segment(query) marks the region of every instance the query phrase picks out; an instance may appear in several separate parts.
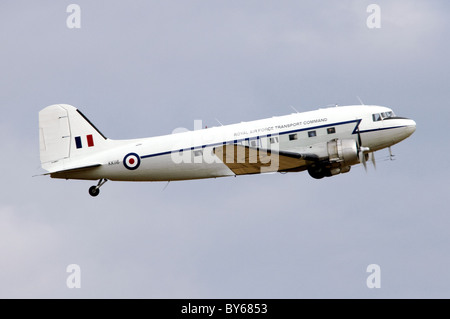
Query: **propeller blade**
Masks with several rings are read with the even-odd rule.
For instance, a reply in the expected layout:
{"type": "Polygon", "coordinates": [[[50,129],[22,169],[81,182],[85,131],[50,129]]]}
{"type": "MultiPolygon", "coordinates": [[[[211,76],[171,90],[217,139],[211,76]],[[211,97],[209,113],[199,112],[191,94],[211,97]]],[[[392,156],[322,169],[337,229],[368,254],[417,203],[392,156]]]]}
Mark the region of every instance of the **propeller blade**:
{"type": "Polygon", "coordinates": [[[357,127],[357,133],[358,143],[359,155],[358,153],[360,163],[362,163],[366,172],[367,172],[367,167],[366,160],[367,162],[366,153],[370,152],[370,148],[362,146],[362,142],[359,125],[360,125],[361,121],[361,119],[357,127]]]}
{"type": "Polygon", "coordinates": [[[367,171],[366,156],[365,152],[366,153],[370,151],[370,148],[366,147],[360,147],[359,152],[359,157],[360,163],[362,163],[366,171],[367,171]]]}
{"type": "Polygon", "coordinates": [[[358,142],[358,146],[361,147],[362,145],[361,137],[360,132],[359,125],[358,123],[357,132],[358,142]]]}
{"type": "Polygon", "coordinates": [[[376,167],[375,154],[373,151],[372,153],[369,154],[371,154],[371,158],[374,169],[376,170],[376,167]]]}

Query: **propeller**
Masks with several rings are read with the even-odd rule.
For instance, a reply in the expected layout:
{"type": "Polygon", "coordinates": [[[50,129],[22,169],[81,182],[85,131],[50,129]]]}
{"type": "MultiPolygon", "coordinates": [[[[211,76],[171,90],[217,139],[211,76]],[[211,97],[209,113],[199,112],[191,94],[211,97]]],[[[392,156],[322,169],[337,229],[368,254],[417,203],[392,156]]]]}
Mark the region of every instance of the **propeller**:
{"type": "Polygon", "coordinates": [[[371,153],[370,154],[372,163],[375,170],[376,170],[376,166],[375,153],[373,152],[371,153]]]}
{"type": "Polygon", "coordinates": [[[361,164],[362,163],[367,173],[367,166],[366,161],[367,163],[367,159],[366,155],[369,154],[369,158],[370,157],[374,167],[375,167],[376,170],[376,165],[375,161],[374,152],[370,153],[370,149],[371,148],[362,146],[362,142],[361,137],[359,126],[360,123],[359,122],[357,127],[358,147],[358,156],[361,164]]]}
{"type": "Polygon", "coordinates": [[[366,165],[367,160],[366,155],[370,150],[370,148],[366,147],[359,147],[359,159],[360,161],[363,165],[365,170],[367,171],[367,163],[366,165]]]}

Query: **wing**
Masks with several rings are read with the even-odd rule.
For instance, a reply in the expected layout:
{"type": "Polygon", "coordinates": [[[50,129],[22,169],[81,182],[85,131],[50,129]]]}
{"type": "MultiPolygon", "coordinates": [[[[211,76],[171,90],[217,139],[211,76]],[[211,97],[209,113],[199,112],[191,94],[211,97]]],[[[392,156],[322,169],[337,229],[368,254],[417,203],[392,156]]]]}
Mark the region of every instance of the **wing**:
{"type": "Polygon", "coordinates": [[[214,152],[223,162],[226,165],[237,175],[273,172],[301,171],[306,170],[308,166],[318,161],[318,157],[313,154],[303,154],[291,152],[270,150],[257,148],[235,144],[229,144],[213,148],[214,152]]]}

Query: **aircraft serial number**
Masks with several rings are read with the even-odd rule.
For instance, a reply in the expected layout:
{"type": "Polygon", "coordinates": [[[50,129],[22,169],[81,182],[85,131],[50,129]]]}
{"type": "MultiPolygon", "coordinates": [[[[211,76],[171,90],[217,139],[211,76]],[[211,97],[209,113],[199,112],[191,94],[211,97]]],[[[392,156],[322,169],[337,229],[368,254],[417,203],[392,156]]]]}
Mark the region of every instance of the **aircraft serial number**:
{"type": "Polygon", "coordinates": [[[120,164],[120,161],[118,160],[114,160],[116,161],[110,161],[109,160],[108,165],[115,165],[120,164]]]}

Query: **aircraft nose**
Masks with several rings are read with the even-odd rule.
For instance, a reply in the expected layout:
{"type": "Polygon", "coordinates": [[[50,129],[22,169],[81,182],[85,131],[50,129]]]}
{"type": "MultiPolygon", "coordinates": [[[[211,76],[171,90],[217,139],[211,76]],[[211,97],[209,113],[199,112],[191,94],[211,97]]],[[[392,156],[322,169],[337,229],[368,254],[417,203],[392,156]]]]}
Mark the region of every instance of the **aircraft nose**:
{"type": "Polygon", "coordinates": [[[409,137],[415,132],[416,128],[416,122],[413,120],[408,118],[400,117],[402,118],[398,117],[396,123],[398,129],[394,134],[393,138],[394,144],[399,142],[409,137]]]}
{"type": "Polygon", "coordinates": [[[409,136],[413,134],[415,132],[416,128],[416,122],[414,120],[410,119],[408,119],[406,124],[406,128],[409,136]]]}

